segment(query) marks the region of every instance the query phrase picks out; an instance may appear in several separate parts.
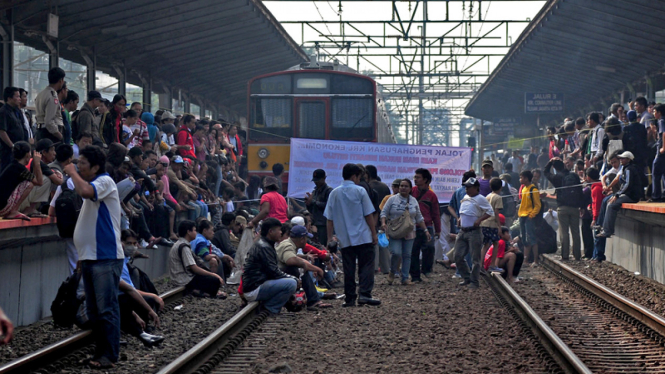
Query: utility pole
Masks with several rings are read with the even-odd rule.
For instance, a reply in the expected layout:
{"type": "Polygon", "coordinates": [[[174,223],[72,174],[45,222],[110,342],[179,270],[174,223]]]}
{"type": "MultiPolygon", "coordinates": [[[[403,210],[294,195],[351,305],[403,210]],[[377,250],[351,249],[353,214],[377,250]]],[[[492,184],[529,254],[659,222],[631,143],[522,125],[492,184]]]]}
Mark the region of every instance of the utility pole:
{"type": "Polygon", "coordinates": [[[425,63],[425,49],[427,44],[426,33],[426,25],[428,16],[427,5],[427,0],[423,0],[422,6],[423,6],[423,22],[421,30],[421,45],[420,49],[421,55],[419,81],[419,95],[418,99],[419,105],[419,119],[417,137],[418,143],[416,144],[423,145],[423,136],[424,114],[423,100],[424,90],[424,77],[425,71],[424,67],[425,63]]]}

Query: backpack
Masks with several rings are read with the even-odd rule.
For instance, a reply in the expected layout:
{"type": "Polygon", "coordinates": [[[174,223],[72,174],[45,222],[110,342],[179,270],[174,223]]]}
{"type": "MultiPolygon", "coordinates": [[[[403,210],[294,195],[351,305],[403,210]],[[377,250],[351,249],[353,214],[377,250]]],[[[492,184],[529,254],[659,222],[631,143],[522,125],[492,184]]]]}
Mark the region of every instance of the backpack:
{"type": "Polygon", "coordinates": [[[502,214],[507,218],[514,217],[517,211],[515,199],[513,195],[511,194],[510,189],[507,184],[501,187],[501,192],[503,207],[502,214]]]}
{"type": "Polygon", "coordinates": [[[538,246],[538,252],[542,254],[549,254],[556,253],[557,249],[557,239],[555,230],[543,219],[535,220],[535,231],[536,239],[538,246]]]}
{"type": "MultiPolygon", "coordinates": [[[[539,212],[536,216],[536,220],[543,220],[543,217],[544,213],[548,211],[549,209],[548,203],[542,199],[540,199],[541,204],[539,212]]],[[[533,196],[533,191],[538,189],[534,186],[529,191],[529,196],[531,200],[532,206],[535,205],[534,199],[533,196]]]]}
{"type": "Polygon", "coordinates": [[[80,134],[77,121],[80,110],[76,110],[70,115],[71,119],[71,125],[70,123],[72,134],[72,139],[77,140],[80,134]]]}
{"type": "Polygon", "coordinates": [[[578,208],[582,208],[585,207],[585,200],[583,192],[583,188],[578,176],[575,173],[569,172],[563,177],[563,184],[561,188],[557,189],[557,194],[561,199],[567,203],[566,205],[578,208]]]}
{"type": "Polygon", "coordinates": [[[128,271],[133,284],[139,290],[157,295],[158,293],[153,283],[150,279],[148,275],[139,268],[132,264],[128,263],[127,264],[128,271]]]}
{"type": "Polygon", "coordinates": [[[83,198],[73,190],[68,187],[67,183],[70,178],[66,177],[61,187],[61,193],[57,199],[55,205],[55,213],[57,221],[57,226],[60,238],[72,238],[83,202],[83,198]]]}
{"type": "Polygon", "coordinates": [[[64,327],[71,328],[75,322],[78,310],[83,301],[77,298],[77,291],[81,276],[80,272],[75,272],[64,281],[59,288],[56,297],[52,303],[50,310],[51,310],[53,320],[55,325],[64,327]]]}

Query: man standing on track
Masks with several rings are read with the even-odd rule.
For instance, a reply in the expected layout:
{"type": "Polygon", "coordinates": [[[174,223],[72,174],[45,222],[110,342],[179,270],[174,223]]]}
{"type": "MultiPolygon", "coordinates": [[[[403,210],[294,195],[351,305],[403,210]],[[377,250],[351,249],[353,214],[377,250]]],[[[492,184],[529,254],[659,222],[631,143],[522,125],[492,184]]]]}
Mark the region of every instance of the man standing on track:
{"type": "Polygon", "coordinates": [[[421,275],[421,266],[420,255],[422,251],[422,274],[426,276],[432,272],[434,260],[434,241],[438,240],[441,230],[441,224],[438,200],[437,196],[430,188],[430,184],[432,180],[432,176],[429,170],[422,168],[415,170],[414,183],[415,185],[412,190],[412,196],[419,202],[419,206],[431,238],[429,242],[423,229],[416,228],[416,238],[413,245],[410,273],[413,282],[422,282],[421,275]]]}
{"type": "Polygon", "coordinates": [[[363,173],[358,165],[348,163],[343,168],[343,173],[344,182],[330,193],[324,215],[327,219],[328,243],[331,239],[334,231],[342,247],[344,278],[345,300],[344,307],[351,307],[356,305],[356,285],[355,281],[356,259],[358,263],[359,283],[359,291],[358,304],[379,305],[381,300],[373,298],[371,294],[374,286],[374,247],[378,242],[374,217],[375,210],[369,196],[363,187],[357,186],[363,173]]]}
{"type": "Polygon", "coordinates": [[[119,357],[120,333],[120,312],[118,300],[119,283],[123,265],[124,253],[120,238],[120,223],[121,211],[118,192],[115,182],[105,171],[106,157],[102,149],[96,146],[88,146],[79,153],[78,172],[75,164],[67,164],[64,169],[74,182],[75,190],[84,200],[75,229],[73,238],[81,264],[86,298],[86,309],[92,328],[95,344],[95,354],[88,362],[89,366],[96,368],[113,368],[119,357]]]}

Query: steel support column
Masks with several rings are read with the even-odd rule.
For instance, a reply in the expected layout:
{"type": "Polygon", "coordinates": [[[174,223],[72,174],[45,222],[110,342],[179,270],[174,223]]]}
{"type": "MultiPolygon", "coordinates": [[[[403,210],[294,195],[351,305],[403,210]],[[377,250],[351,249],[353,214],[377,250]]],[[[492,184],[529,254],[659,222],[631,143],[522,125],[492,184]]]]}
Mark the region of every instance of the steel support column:
{"type": "Polygon", "coordinates": [[[163,83],[162,85],[164,92],[164,93],[159,94],[159,109],[168,110],[168,111],[172,111],[173,96],[172,93],[171,88],[167,86],[163,83]]]}
{"type": "Polygon", "coordinates": [[[53,40],[44,35],[42,37],[43,41],[46,45],[49,51],[49,70],[55,67],[59,67],[59,43],[57,39],[53,40]]]}
{"type": "Polygon", "coordinates": [[[2,39],[2,65],[0,66],[2,69],[2,73],[1,77],[2,88],[6,87],[13,86],[13,63],[14,29],[12,11],[11,9],[6,12],[9,23],[0,25],[0,35],[2,39]]]}
{"type": "Polygon", "coordinates": [[[123,65],[119,66],[117,65],[113,65],[114,70],[115,70],[118,77],[118,94],[122,95],[126,95],[126,79],[127,73],[126,68],[123,63],[123,65]]]}
{"type": "Polygon", "coordinates": [[[96,56],[95,51],[93,46],[92,57],[81,50],[81,54],[84,59],[86,63],[86,75],[87,91],[91,91],[96,90],[96,56]]]}
{"type": "Polygon", "coordinates": [[[147,112],[151,112],[152,85],[152,81],[150,75],[146,77],[141,79],[143,84],[142,85],[142,102],[143,110],[147,112]]]}

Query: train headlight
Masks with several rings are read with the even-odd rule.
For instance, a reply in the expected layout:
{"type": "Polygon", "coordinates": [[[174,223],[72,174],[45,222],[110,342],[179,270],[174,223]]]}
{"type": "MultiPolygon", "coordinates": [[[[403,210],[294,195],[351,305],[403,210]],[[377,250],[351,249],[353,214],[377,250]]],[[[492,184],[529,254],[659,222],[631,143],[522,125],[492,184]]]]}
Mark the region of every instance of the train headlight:
{"type": "Polygon", "coordinates": [[[262,148],[258,150],[257,154],[260,159],[264,159],[268,157],[270,153],[268,149],[264,148],[262,148]]]}

